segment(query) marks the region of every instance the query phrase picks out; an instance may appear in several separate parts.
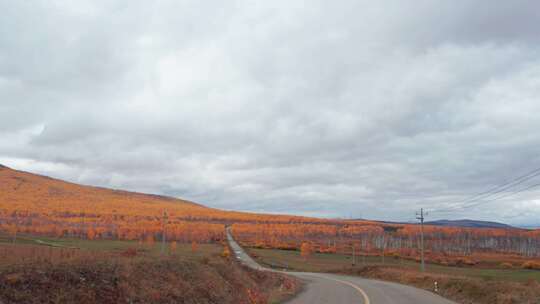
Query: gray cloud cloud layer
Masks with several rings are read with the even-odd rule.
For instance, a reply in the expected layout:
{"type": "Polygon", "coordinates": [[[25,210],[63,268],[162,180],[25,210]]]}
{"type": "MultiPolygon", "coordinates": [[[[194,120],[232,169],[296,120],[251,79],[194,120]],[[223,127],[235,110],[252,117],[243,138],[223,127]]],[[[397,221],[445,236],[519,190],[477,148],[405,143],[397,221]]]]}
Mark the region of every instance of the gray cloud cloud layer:
{"type": "MultiPolygon", "coordinates": [[[[412,220],[416,208],[446,209],[465,197],[540,167],[540,20],[540,4],[536,1],[490,2],[489,6],[480,1],[415,1],[414,5],[387,1],[295,2],[288,1],[242,2],[161,1],[153,4],[146,1],[42,1],[23,2],[0,1],[0,142],[0,162],[21,169],[35,171],[83,183],[180,196],[219,208],[325,216],[360,217],[400,220],[412,220]]],[[[444,214],[433,212],[434,217],[494,219],[512,223],[536,224],[540,215],[540,192],[532,191],[462,211],[444,214]]]]}

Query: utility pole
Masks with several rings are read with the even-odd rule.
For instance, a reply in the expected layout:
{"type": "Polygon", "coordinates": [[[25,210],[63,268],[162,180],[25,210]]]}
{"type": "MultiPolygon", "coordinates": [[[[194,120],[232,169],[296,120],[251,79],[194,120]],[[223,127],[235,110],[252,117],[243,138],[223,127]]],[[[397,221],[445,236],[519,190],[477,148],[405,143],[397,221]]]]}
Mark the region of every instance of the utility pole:
{"type": "Polygon", "coordinates": [[[382,263],[384,266],[385,262],[385,254],[386,244],[387,240],[385,235],[386,233],[383,229],[382,240],[382,263]]]}
{"type": "Polygon", "coordinates": [[[162,240],[161,253],[163,256],[165,252],[166,242],[166,236],[165,231],[166,225],[168,218],[167,211],[165,210],[163,211],[162,224],[162,240]]]}
{"type": "Polygon", "coordinates": [[[421,208],[420,213],[417,213],[416,216],[417,219],[420,220],[421,226],[421,271],[423,272],[425,271],[424,252],[424,232],[423,228],[424,218],[426,214],[423,212],[423,208],[421,208]]]}
{"type": "Polygon", "coordinates": [[[355,266],[356,262],[355,248],[354,243],[353,241],[352,246],[352,266],[355,266]]]}

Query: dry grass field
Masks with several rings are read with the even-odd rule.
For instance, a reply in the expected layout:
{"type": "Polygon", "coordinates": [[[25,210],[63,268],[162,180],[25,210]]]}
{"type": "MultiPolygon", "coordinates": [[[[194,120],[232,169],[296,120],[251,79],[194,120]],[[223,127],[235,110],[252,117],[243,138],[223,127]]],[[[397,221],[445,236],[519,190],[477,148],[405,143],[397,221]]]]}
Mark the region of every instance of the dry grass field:
{"type": "Polygon", "coordinates": [[[96,241],[88,240],[44,238],[23,235],[15,243],[0,237],[0,303],[244,303],[248,304],[263,303],[275,303],[294,294],[299,288],[298,281],[278,274],[257,272],[240,266],[223,253],[225,246],[218,244],[202,244],[195,246],[188,244],[168,244],[162,256],[160,244],[148,245],[130,241],[96,241]]]}
{"type": "Polygon", "coordinates": [[[519,304],[527,303],[534,304],[540,303],[540,271],[536,270],[518,268],[510,269],[501,267],[491,268],[465,266],[461,267],[427,264],[425,273],[419,272],[419,262],[390,257],[385,257],[384,264],[381,257],[369,256],[357,256],[355,266],[352,265],[351,255],[314,253],[305,258],[299,251],[251,248],[247,251],[260,263],[269,267],[299,271],[341,273],[402,283],[433,291],[435,281],[438,285],[438,293],[459,303],[500,304],[514,303],[519,304]]]}

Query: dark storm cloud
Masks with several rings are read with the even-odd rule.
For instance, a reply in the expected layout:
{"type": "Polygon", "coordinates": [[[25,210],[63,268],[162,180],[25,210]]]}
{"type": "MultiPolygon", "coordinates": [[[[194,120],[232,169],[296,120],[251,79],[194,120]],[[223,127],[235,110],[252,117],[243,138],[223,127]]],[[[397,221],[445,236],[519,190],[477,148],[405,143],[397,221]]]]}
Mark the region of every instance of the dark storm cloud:
{"type": "MultiPolygon", "coordinates": [[[[188,2],[164,1],[152,4],[145,1],[69,2],[56,1],[0,2],[0,162],[21,169],[39,172],[78,182],[179,196],[222,208],[280,213],[404,220],[412,219],[416,208],[447,209],[468,196],[540,167],[540,120],[537,115],[540,110],[540,35],[540,5],[535,1],[492,2],[468,1],[416,1],[414,5],[389,1],[293,2],[188,2]]],[[[433,216],[454,218],[471,217],[534,225],[540,213],[539,191],[532,191],[506,199],[448,213],[433,212],[433,216]]]]}

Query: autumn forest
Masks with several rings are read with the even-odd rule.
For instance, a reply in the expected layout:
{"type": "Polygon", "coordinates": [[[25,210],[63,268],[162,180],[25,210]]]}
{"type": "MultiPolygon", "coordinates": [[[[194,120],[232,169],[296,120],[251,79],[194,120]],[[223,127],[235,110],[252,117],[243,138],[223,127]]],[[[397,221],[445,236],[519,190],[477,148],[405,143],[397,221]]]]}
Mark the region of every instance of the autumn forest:
{"type": "MultiPolygon", "coordinates": [[[[78,185],[46,177],[0,167],[0,228],[12,238],[16,239],[18,234],[31,234],[58,237],[72,237],[86,239],[117,239],[151,243],[162,238],[165,233],[165,240],[183,243],[219,243],[224,241],[225,226],[232,226],[233,233],[243,245],[258,248],[275,248],[300,251],[302,244],[308,244],[313,252],[355,254],[410,259],[418,259],[420,229],[419,225],[386,223],[371,221],[355,221],[323,219],[281,215],[270,215],[224,211],[205,207],[195,203],[173,198],[78,185]]],[[[444,265],[474,265],[481,259],[496,257],[497,261],[517,263],[540,259],[540,230],[467,228],[424,226],[427,261],[444,265]]]]}

